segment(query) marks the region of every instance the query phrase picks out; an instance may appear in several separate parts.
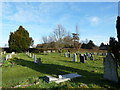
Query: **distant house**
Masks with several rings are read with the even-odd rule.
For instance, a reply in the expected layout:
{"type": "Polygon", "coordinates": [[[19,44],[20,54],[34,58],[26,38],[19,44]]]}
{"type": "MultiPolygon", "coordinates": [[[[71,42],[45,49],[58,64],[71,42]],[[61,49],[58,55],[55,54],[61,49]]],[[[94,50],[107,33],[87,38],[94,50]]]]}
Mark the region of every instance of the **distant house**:
{"type": "Polygon", "coordinates": [[[110,45],[101,45],[99,48],[99,50],[107,50],[109,46],[110,45]]]}

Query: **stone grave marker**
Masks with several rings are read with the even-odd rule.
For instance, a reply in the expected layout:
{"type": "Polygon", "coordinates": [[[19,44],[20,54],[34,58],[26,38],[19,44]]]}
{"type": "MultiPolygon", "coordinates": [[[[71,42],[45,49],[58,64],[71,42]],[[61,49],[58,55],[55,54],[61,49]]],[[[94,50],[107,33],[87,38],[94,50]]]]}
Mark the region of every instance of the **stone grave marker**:
{"type": "Polygon", "coordinates": [[[110,53],[108,53],[106,57],[105,59],[104,57],[104,78],[111,81],[116,82],[118,82],[118,74],[117,67],[118,69],[117,62],[115,60],[114,55],[113,55],[110,53]]]}
{"type": "Polygon", "coordinates": [[[77,56],[75,52],[73,55],[73,61],[76,62],[77,62],[77,56]]]}
{"type": "Polygon", "coordinates": [[[29,57],[32,57],[31,53],[30,52],[29,57]]]}
{"type": "Polygon", "coordinates": [[[6,62],[8,59],[8,55],[6,55],[6,62]]]}
{"type": "Polygon", "coordinates": [[[70,57],[70,52],[68,52],[68,57],[70,57]]]}
{"type": "Polygon", "coordinates": [[[94,58],[92,54],[90,56],[90,60],[94,60],[94,58]]]}
{"type": "Polygon", "coordinates": [[[93,51],[91,54],[94,55],[95,55],[93,51]]]}
{"type": "Polygon", "coordinates": [[[85,60],[87,60],[87,55],[85,53],[84,56],[85,60]]]}
{"type": "Polygon", "coordinates": [[[13,58],[12,57],[12,54],[9,54],[9,59],[13,58]]]}
{"type": "Polygon", "coordinates": [[[67,53],[64,53],[64,57],[67,57],[67,53]]]}
{"type": "Polygon", "coordinates": [[[83,54],[78,55],[80,56],[80,62],[85,63],[85,58],[83,54]]]}
{"type": "Polygon", "coordinates": [[[87,57],[88,56],[88,52],[86,52],[87,57]]]}
{"type": "Polygon", "coordinates": [[[99,51],[98,53],[97,51],[97,55],[100,55],[99,51]]]}
{"type": "Polygon", "coordinates": [[[32,58],[34,58],[34,54],[33,53],[32,58]]]}
{"type": "Polygon", "coordinates": [[[14,52],[10,53],[13,55],[16,53],[14,52]]]}
{"type": "Polygon", "coordinates": [[[5,60],[3,56],[2,58],[2,64],[4,64],[4,60],[5,60]]]}
{"type": "Polygon", "coordinates": [[[6,51],[2,52],[5,54],[6,54],[6,51]]]}
{"type": "Polygon", "coordinates": [[[41,58],[37,58],[36,64],[37,62],[37,64],[41,64],[41,58]]]}
{"type": "Polygon", "coordinates": [[[34,55],[34,63],[38,63],[36,62],[37,60],[36,55],[34,55]]]}

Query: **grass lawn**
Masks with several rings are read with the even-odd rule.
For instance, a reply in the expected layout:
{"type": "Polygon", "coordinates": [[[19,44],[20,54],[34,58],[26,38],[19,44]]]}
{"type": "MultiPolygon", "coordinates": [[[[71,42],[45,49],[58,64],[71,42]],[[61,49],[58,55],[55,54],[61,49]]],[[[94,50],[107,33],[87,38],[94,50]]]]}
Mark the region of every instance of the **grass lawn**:
{"type": "MultiPolygon", "coordinates": [[[[33,84],[33,85],[26,87],[19,87],[22,88],[112,88],[116,89],[120,88],[119,85],[103,79],[103,68],[104,70],[103,63],[103,56],[95,56],[96,61],[87,60],[86,63],[80,63],[78,57],[78,62],[72,62],[72,58],[64,57],[62,55],[61,57],[59,53],[52,53],[47,55],[37,54],[36,54],[38,59],[39,56],[42,60],[42,64],[38,65],[39,64],[32,63],[34,62],[33,58],[29,58],[25,53],[20,53],[16,55],[15,58],[11,59],[12,60],[5,61],[5,63],[2,67],[2,87],[4,88],[8,88],[13,87],[17,85],[20,85],[33,84]],[[46,75],[57,77],[57,75],[69,74],[70,73],[76,73],[82,75],[82,77],[77,78],[70,81],[68,81],[58,84],[54,83],[48,83],[43,80],[43,77],[46,75]]],[[[120,66],[119,68],[119,76],[120,74],[120,66]]]]}

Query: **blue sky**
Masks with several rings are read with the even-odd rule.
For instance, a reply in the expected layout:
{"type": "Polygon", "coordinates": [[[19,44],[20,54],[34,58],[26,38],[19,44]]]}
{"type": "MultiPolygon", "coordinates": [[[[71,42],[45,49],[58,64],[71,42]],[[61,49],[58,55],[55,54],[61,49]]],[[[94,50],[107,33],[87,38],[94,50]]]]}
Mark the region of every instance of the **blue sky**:
{"type": "Polygon", "coordinates": [[[52,34],[53,30],[56,28],[57,24],[61,24],[66,30],[72,33],[75,32],[76,25],[78,25],[79,29],[80,37],[80,41],[84,41],[87,37],[88,40],[93,40],[94,43],[98,45],[100,45],[101,42],[108,43],[109,41],[109,37],[111,37],[111,36],[116,38],[116,20],[118,12],[118,9],[117,2],[3,2],[2,5],[2,28],[0,28],[2,32],[2,39],[0,42],[0,47],[6,45],[4,44],[8,44],[8,41],[10,33],[16,31],[21,24],[28,32],[29,32],[31,37],[34,39],[34,43],[35,45],[41,43],[42,43],[42,36],[47,36],[51,34],[52,34]]]}

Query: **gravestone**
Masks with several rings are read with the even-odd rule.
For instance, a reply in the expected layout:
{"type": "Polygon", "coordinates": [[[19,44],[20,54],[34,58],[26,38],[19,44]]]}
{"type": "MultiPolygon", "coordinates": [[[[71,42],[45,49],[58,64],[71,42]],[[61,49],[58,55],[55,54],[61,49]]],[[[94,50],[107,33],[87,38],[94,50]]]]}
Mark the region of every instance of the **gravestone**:
{"type": "Polygon", "coordinates": [[[41,64],[41,58],[37,58],[36,64],[37,62],[37,64],[41,64]]]}
{"type": "Polygon", "coordinates": [[[6,62],[8,59],[8,55],[6,55],[6,62]]]}
{"type": "Polygon", "coordinates": [[[29,57],[32,57],[31,53],[30,52],[29,57]]]}
{"type": "Polygon", "coordinates": [[[90,56],[90,60],[94,60],[94,58],[92,54],[90,56]]]}
{"type": "Polygon", "coordinates": [[[9,54],[9,59],[13,58],[12,57],[12,54],[9,54]]]}
{"type": "Polygon", "coordinates": [[[68,57],[70,57],[70,52],[68,52],[68,57]]]}
{"type": "Polygon", "coordinates": [[[5,60],[3,56],[2,58],[2,64],[4,64],[4,60],[5,60]]]}
{"type": "Polygon", "coordinates": [[[80,62],[85,63],[85,59],[83,54],[78,55],[80,56],[80,62]]]}
{"type": "Polygon", "coordinates": [[[99,51],[98,53],[97,51],[97,55],[100,55],[99,51]]]}
{"type": "Polygon", "coordinates": [[[84,56],[85,60],[87,60],[87,55],[85,53],[84,56]]]}
{"type": "Polygon", "coordinates": [[[95,55],[93,51],[92,54],[93,55],[95,55]]]}
{"type": "Polygon", "coordinates": [[[87,57],[88,56],[88,52],[86,52],[87,57]]]}
{"type": "Polygon", "coordinates": [[[67,53],[64,53],[64,57],[67,57],[67,53]]]}
{"type": "Polygon", "coordinates": [[[47,51],[43,51],[44,55],[48,54],[47,53],[47,51]]]}
{"type": "Polygon", "coordinates": [[[2,52],[5,54],[6,54],[6,51],[2,52]]]}
{"type": "Polygon", "coordinates": [[[34,55],[34,63],[38,63],[36,62],[37,60],[36,55],[34,55]]]}
{"type": "Polygon", "coordinates": [[[75,52],[73,55],[73,61],[76,62],[77,60],[77,56],[75,52]]]}
{"type": "Polygon", "coordinates": [[[33,53],[32,58],[34,58],[34,54],[33,53]]]}
{"type": "Polygon", "coordinates": [[[102,53],[103,56],[106,56],[108,54],[106,53],[102,53]]]}
{"type": "Polygon", "coordinates": [[[1,53],[1,57],[3,55],[2,51],[1,53]]]}
{"type": "Polygon", "coordinates": [[[104,57],[104,78],[111,81],[116,82],[118,82],[118,74],[117,67],[118,69],[117,62],[115,60],[114,55],[113,55],[110,53],[108,53],[106,57],[105,59],[104,57]]]}
{"type": "Polygon", "coordinates": [[[45,76],[44,79],[46,82],[50,83],[50,82],[58,80],[59,79],[51,76],[45,76]]]}
{"type": "Polygon", "coordinates": [[[13,55],[16,53],[14,52],[10,53],[13,55]]]}

